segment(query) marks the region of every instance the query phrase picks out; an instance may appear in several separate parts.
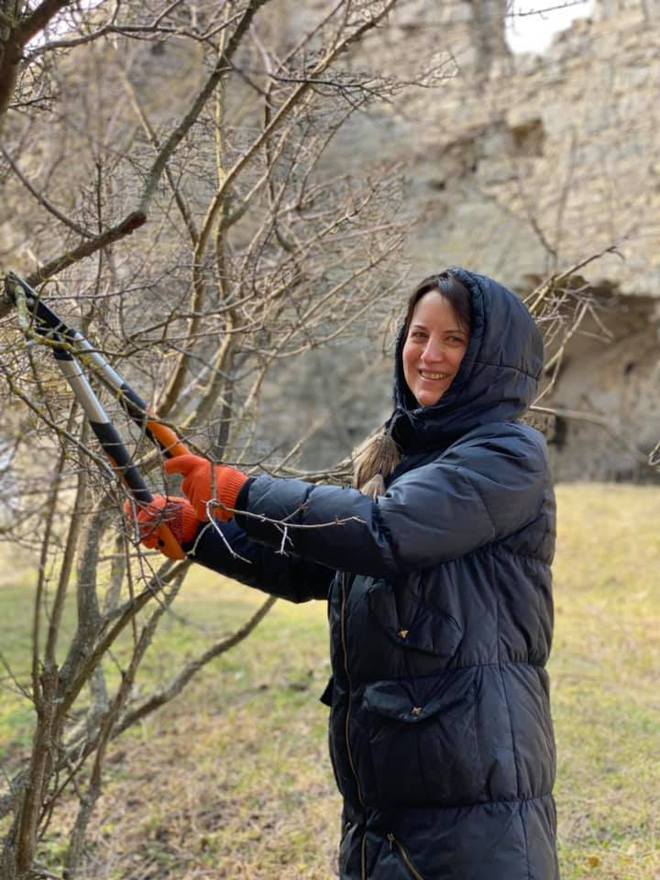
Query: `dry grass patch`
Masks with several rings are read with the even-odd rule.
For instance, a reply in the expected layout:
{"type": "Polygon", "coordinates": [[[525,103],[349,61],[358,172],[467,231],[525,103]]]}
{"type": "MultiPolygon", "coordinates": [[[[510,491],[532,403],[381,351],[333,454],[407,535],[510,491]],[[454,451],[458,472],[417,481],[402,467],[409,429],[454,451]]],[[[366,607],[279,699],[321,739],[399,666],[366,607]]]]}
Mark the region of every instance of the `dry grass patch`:
{"type": "MultiPolygon", "coordinates": [[[[91,828],[86,876],[95,880],[327,880],[333,876],[340,807],[326,751],[327,709],[317,701],[329,674],[326,611],[322,602],[297,607],[280,601],[252,637],[204,671],[177,701],[117,741],[112,749],[104,795],[91,828]]],[[[559,540],[556,566],[556,635],[552,661],[553,705],[559,753],[558,798],[562,880],[652,880],[660,869],[654,823],[659,810],[657,693],[660,548],[660,488],[579,485],[559,487],[559,540]]],[[[180,662],[247,619],[264,598],[260,595],[197,568],[161,632],[142,680],[143,689],[171,674],[180,662]]],[[[13,701],[13,711],[0,711],[0,745],[13,762],[26,747],[30,716],[13,701]]],[[[0,592],[3,610],[17,622],[10,648],[15,661],[25,648],[21,616],[29,613],[29,589],[5,586],[0,592]]],[[[64,832],[74,813],[69,803],[55,817],[42,857],[56,874],[64,849],[64,832]]]]}

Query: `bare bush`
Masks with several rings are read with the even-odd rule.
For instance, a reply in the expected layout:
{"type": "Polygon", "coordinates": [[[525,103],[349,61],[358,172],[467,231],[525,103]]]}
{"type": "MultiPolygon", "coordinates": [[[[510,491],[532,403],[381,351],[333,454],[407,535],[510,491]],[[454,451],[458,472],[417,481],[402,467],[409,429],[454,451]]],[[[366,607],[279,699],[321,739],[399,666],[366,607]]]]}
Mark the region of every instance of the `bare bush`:
{"type": "MultiPolygon", "coordinates": [[[[262,441],[260,404],[287,375],[287,365],[307,352],[325,347],[388,312],[401,272],[396,262],[408,221],[401,210],[400,168],[374,160],[359,177],[338,173],[325,158],[335,135],[350,118],[405,87],[373,70],[358,71],[360,46],[366,35],[385,23],[396,2],[337,2],[287,31],[263,0],[223,3],[98,3],[1,4],[4,135],[2,151],[4,266],[20,270],[62,317],[82,330],[195,450],[246,468],[285,472],[301,449],[300,431],[291,448],[271,448],[262,441]]],[[[123,490],[97,448],[47,349],[19,334],[13,313],[0,326],[3,407],[2,537],[40,558],[34,593],[31,671],[9,669],[10,682],[35,709],[31,752],[8,769],[0,805],[4,830],[3,877],[51,876],[57,866],[38,866],[38,852],[63,796],[74,792],[79,804],[61,869],[70,878],[81,871],[86,828],[102,787],[104,760],[111,739],[182,691],[199,668],[249,634],[272,606],[272,598],[237,632],[214,641],[154,692],[136,696],[135,682],[157,627],[182,587],[189,562],[164,562],[141,549],[122,523],[123,490]],[[75,607],[74,635],[66,636],[61,621],[75,607]],[[113,662],[121,662],[121,680],[107,673],[113,662]]],[[[157,487],[166,488],[159,459],[136,428],[125,427],[132,454],[157,487]]],[[[125,424],[119,404],[105,395],[110,416],[125,424]]]]}

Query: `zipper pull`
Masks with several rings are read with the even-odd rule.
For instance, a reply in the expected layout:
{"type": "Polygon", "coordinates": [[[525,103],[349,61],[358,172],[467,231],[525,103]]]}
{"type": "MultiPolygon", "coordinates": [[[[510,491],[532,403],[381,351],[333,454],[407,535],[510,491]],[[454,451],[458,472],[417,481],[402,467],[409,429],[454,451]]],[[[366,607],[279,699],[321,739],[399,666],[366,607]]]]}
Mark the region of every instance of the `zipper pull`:
{"type": "Polygon", "coordinates": [[[391,850],[392,852],[395,841],[395,839],[394,834],[390,832],[390,833],[387,834],[387,839],[389,843],[390,852],[391,850]]]}

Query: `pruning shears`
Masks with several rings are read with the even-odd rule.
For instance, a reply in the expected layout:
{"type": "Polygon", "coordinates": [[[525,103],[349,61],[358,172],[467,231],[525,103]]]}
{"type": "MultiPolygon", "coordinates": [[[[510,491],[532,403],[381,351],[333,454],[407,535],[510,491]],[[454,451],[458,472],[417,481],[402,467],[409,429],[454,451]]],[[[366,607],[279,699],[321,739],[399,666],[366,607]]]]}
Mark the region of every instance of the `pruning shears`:
{"type": "MultiPolygon", "coordinates": [[[[24,303],[32,318],[30,329],[47,341],[62,373],[80,403],[92,430],[115,471],[137,504],[142,507],[152,502],[154,497],[111,420],[85,374],[83,365],[88,365],[114,394],[128,415],[167,458],[190,453],[189,449],[171,428],[159,421],[149,410],[145,402],[87,339],[81,332],[67,325],[40,297],[28,283],[13,272],[8,272],[5,278],[6,298],[14,304],[24,303]]],[[[160,548],[168,551],[169,558],[184,559],[186,555],[165,523],[158,527],[157,535],[160,548]]]]}

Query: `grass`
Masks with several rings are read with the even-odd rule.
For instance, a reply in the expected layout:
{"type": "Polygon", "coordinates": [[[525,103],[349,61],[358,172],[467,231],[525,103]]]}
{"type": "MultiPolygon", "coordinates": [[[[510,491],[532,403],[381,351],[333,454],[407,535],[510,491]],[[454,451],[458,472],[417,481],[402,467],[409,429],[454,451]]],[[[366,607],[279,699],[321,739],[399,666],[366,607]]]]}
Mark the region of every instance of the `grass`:
{"type": "MultiPolygon", "coordinates": [[[[325,606],[320,602],[297,607],[279,602],[251,638],[207,667],[180,698],[123,736],[111,749],[104,793],[90,829],[87,877],[97,880],[220,880],[325,880],[333,876],[340,806],[326,752],[327,709],[317,701],[329,673],[325,606]]],[[[579,485],[559,487],[559,542],[555,567],[556,635],[550,670],[559,761],[557,789],[562,880],[652,880],[660,870],[653,823],[659,811],[657,683],[660,549],[660,489],[654,487],[579,485]]],[[[142,677],[142,689],[173,672],[183,659],[251,616],[263,597],[198,568],[188,581],[172,615],[163,626],[142,677]]],[[[3,624],[2,653],[22,672],[29,666],[31,575],[27,571],[0,585],[0,613],[3,624]]],[[[0,693],[0,758],[11,767],[29,745],[30,716],[24,700],[5,688],[0,693]]],[[[74,815],[74,805],[67,802],[55,817],[41,858],[56,872],[65,848],[65,832],[74,815]]]]}
{"type": "Polygon", "coordinates": [[[555,567],[556,635],[550,670],[553,683],[553,703],[559,758],[557,796],[560,821],[560,853],[565,879],[592,878],[607,880],[653,880],[660,868],[654,821],[660,805],[658,685],[660,584],[660,490],[654,487],[586,486],[562,487],[559,496],[559,544],[555,567]]]}

